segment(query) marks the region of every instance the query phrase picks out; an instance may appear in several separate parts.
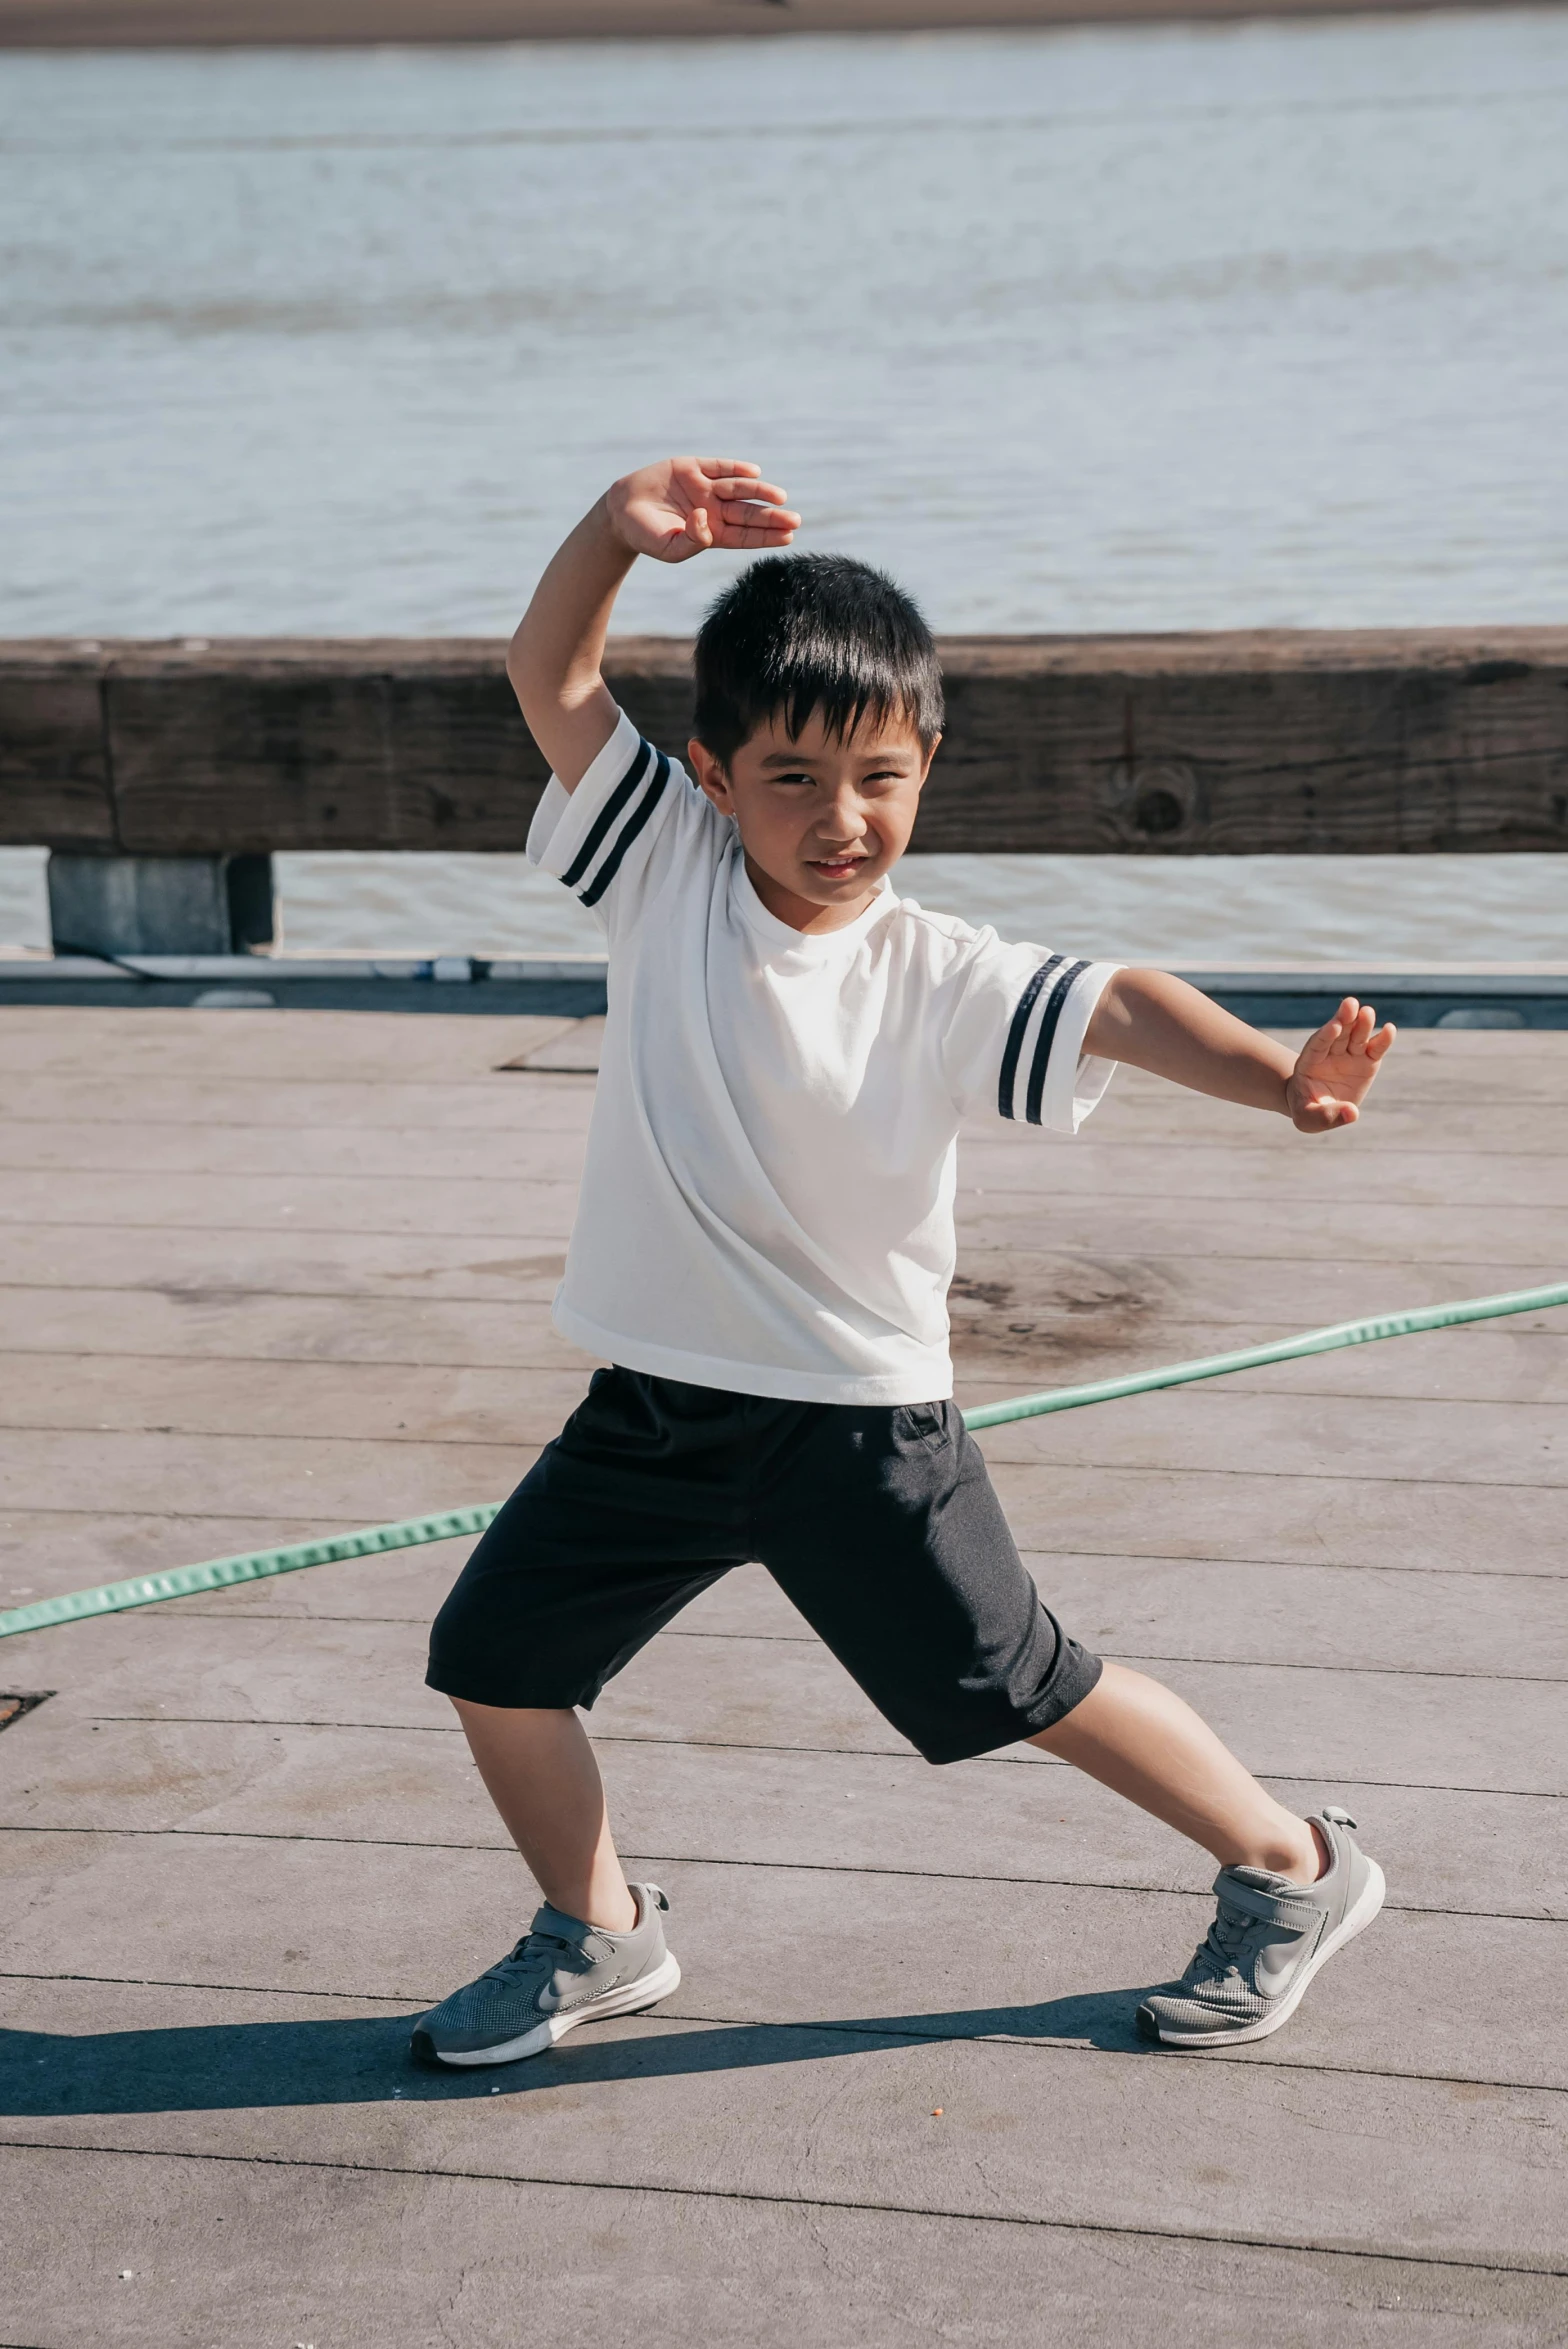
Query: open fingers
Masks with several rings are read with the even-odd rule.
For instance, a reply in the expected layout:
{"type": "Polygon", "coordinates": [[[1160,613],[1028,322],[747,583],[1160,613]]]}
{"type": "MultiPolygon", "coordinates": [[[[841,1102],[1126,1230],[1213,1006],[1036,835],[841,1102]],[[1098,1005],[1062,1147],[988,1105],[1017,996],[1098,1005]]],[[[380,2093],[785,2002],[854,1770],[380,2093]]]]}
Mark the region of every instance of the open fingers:
{"type": "Polygon", "coordinates": [[[787,505],[787,493],[778,485],[737,476],[722,476],[706,483],[705,495],[722,500],[738,500],[780,507],[787,505]]]}
{"type": "Polygon", "coordinates": [[[786,543],[800,526],[800,516],[792,510],[734,500],[719,506],[715,517],[720,531],[720,542],[727,546],[759,546],[786,543]]]}
{"type": "Polygon", "coordinates": [[[718,485],[714,485],[715,493],[705,502],[721,511],[726,519],[742,523],[773,524],[784,527],[798,527],[801,516],[778,499],[768,501],[745,493],[746,485],[735,485],[743,494],[732,496],[717,495],[718,485]]]}
{"type": "Polygon", "coordinates": [[[1353,1015],[1355,1007],[1353,1000],[1347,998],[1337,1014],[1324,1023],[1307,1041],[1302,1054],[1303,1059],[1333,1050],[1340,1042],[1348,1024],[1347,1013],[1353,1015]]]}
{"type": "Polygon", "coordinates": [[[795,534],[795,524],[784,527],[754,523],[737,525],[725,524],[715,542],[722,547],[731,550],[776,549],[790,544],[795,534]]]}
{"type": "Polygon", "coordinates": [[[1394,1043],[1397,1033],[1395,1025],[1389,1022],[1368,1038],[1366,1047],[1367,1057],[1375,1063],[1380,1062],[1394,1043]]]}
{"type": "Polygon", "coordinates": [[[745,461],[695,459],[682,461],[688,467],[694,494],[712,500],[741,500],[782,507],[787,504],[787,494],[781,486],[762,480],[758,467],[745,461]]]}
{"type": "Polygon", "coordinates": [[[801,527],[800,513],[779,502],[745,496],[725,497],[712,495],[705,502],[714,518],[736,528],[759,528],[789,533],[801,527]]]}

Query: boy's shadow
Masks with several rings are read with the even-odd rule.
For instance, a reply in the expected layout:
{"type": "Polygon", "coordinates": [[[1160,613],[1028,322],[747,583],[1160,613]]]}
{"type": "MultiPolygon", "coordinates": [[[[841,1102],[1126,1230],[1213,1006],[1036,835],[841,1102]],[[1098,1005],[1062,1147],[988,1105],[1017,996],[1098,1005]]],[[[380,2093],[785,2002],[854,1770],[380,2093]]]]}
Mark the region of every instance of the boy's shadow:
{"type": "Polygon", "coordinates": [[[73,2035],[0,2029],[0,2115],[33,2117],[191,2111],[454,2099],[632,2079],[653,2079],[820,2060],[888,2048],[994,2036],[1017,2042],[1052,2041],[1132,2052],[1152,2053],[1136,2035],[1133,2017],[1140,1990],[1115,1990],[1061,1998],[1030,2006],[802,2023],[663,2027],[647,2023],[632,2036],[575,2035],[543,2057],[509,2066],[449,2072],[416,2066],[407,2054],[411,2015],[218,2024],[73,2035]]]}

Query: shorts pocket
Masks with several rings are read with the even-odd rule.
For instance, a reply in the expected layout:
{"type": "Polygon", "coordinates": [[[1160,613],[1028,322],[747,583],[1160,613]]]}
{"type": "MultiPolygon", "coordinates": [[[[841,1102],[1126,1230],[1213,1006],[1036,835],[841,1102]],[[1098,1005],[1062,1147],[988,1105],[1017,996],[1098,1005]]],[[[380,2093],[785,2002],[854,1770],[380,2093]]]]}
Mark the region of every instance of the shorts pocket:
{"type": "Polygon", "coordinates": [[[933,1451],[946,1449],[950,1441],[943,1406],[936,1404],[920,1404],[898,1407],[895,1420],[902,1433],[933,1451]]]}

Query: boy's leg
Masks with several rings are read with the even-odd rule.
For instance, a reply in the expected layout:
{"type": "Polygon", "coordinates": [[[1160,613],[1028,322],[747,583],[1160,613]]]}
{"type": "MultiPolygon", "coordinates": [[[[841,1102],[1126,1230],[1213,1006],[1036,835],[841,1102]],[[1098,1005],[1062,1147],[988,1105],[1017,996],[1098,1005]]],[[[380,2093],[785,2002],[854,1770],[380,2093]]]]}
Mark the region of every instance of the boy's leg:
{"type": "Polygon", "coordinates": [[[1106,1663],[1096,1684],[1062,1720],[1027,1741],[1070,1763],[1201,1845],[1225,1867],[1252,1867],[1304,1884],[1316,1881],[1330,1859],[1322,1832],[1271,1798],[1189,1705],[1157,1681],[1118,1664],[1106,1663]]]}
{"type": "Polygon", "coordinates": [[[746,1457],[731,1398],[622,1371],[598,1372],[581,1407],[486,1531],[433,1625],[428,1683],[453,1700],[489,1794],[546,1896],[529,1929],[505,1956],[426,2015],[413,2032],[415,2054],[446,2065],[509,2062],[541,2051],[581,2021],[630,2013],[670,1995],[681,1976],[662,1934],[667,1900],[655,1885],[628,1885],[614,1849],[598,1767],[578,1712],[682,1607],[748,1554],[735,1473],[746,1457]]]}
{"type": "Polygon", "coordinates": [[[979,1453],[954,1407],[948,1402],[876,1412],[825,1408],[806,1413],[769,1468],[763,1561],[885,1716],[936,1763],[980,1755],[1024,1739],[1074,1764],[1201,1844],[1220,1860],[1215,1923],[1179,1985],[1142,2001],[1139,2030],[1166,2045],[1201,2047],[1258,2039],[1287,2021],[1319,1967],[1376,1916],[1384,1895],[1382,1873],[1345,1831],[1355,1823],[1333,1808],[1308,1823],[1274,1801],[1182,1700],[1153,1680],[1087,1655],[1048,1614],[1022,1564],[979,1453]]]}
{"type": "Polygon", "coordinates": [[[637,1921],[636,1907],[613,1843],[602,1780],[589,1738],[576,1711],[565,1709],[500,1708],[453,1697],[469,1746],[491,1799],[548,1902],[564,1914],[616,1934],[631,1932],[637,1921]]]}

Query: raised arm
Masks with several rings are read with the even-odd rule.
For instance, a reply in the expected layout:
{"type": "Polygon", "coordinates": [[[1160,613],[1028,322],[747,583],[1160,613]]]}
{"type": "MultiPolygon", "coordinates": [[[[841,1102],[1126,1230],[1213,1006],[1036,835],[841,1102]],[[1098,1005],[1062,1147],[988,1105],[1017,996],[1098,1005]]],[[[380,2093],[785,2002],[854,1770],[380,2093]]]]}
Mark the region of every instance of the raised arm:
{"type": "Polygon", "coordinates": [[[677,564],[713,547],[736,550],[781,548],[790,544],[801,518],[787,507],[783,490],[761,481],[759,467],[745,462],[681,457],[645,466],[614,483],[564,541],[544,573],[508,650],[507,671],[531,733],[565,789],[573,790],[615,729],[618,713],[600,670],[615,597],[638,554],[677,564]]]}
{"type": "Polygon", "coordinates": [[[1179,978],[1156,971],[1126,968],[1110,979],[1089,1022],[1084,1052],[1141,1067],[1201,1093],[1289,1116],[1302,1133],[1326,1132],[1353,1122],[1396,1033],[1391,1024],[1378,1029],[1373,1008],[1347,996],[1332,1019],[1316,1032],[1297,1055],[1229,1013],[1179,978]]]}

